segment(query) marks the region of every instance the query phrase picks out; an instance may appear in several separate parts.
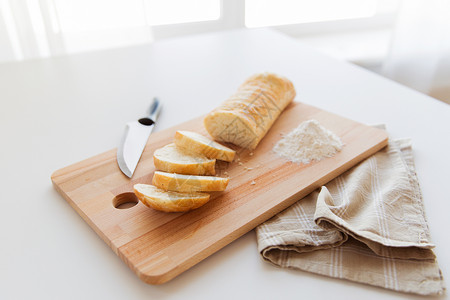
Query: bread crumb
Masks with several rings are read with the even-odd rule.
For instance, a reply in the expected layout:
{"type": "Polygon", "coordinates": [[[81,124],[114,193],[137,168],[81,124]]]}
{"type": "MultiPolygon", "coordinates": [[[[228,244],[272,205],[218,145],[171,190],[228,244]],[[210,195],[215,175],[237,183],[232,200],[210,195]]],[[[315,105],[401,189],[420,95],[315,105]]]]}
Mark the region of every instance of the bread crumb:
{"type": "Polygon", "coordinates": [[[244,170],[253,170],[253,168],[249,167],[244,167],[244,170]]]}
{"type": "Polygon", "coordinates": [[[237,163],[241,166],[244,164],[241,162],[237,163]]]}
{"type": "Polygon", "coordinates": [[[227,173],[225,170],[224,175],[228,177],[229,176],[228,171],[227,173]]]}
{"type": "Polygon", "coordinates": [[[256,183],[254,180],[249,184],[253,185],[257,184],[256,183]]]}
{"type": "Polygon", "coordinates": [[[252,152],[248,154],[251,156],[253,156],[254,153],[252,152]]]}

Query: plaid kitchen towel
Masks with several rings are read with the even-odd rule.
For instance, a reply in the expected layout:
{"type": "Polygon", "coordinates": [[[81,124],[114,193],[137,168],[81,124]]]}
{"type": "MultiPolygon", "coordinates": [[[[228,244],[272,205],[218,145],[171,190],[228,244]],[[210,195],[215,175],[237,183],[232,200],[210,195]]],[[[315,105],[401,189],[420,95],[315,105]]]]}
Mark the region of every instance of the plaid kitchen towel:
{"type": "Polygon", "coordinates": [[[264,259],[280,267],[292,268],[381,287],[397,291],[427,295],[444,294],[445,284],[434,254],[423,206],[422,197],[415,171],[410,140],[396,140],[389,142],[388,146],[290,207],[256,228],[259,251],[264,259]]]}

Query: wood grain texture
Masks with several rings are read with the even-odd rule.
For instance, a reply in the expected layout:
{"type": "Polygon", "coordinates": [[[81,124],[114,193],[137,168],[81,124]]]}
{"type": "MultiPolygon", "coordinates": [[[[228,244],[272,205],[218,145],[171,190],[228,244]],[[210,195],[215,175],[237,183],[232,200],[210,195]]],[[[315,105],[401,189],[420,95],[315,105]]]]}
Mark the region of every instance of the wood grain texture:
{"type": "Polygon", "coordinates": [[[211,193],[211,200],[201,208],[185,213],[166,213],[153,210],[140,203],[128,209],[116,209],[113,204],[114,197],[132,190],[135,183],[151,183],[154,167],[152,157],[154,150],[172,142],[176,130],[190,130],[207,135],[203,125],[203,116],[151,135],[132,180],[122,174],[116,162],[116,149],[112,150],[59,170],[52,175],[52,181],[56,189],[111,248],[145,283],[158,284],[168,281],[244,234],[274,215],[387,145],[388,136],[385,131],[367,126],[302,103],[292,103],[285,110],[262,141],[254,151],[236,149],[238,153],[232,163],[219,162],[216,169],[218,176],[229,176],[230,181],[226,191],[211,193]],[[336,156],[305,165],[288,162],[271,151],[276,142],[302,122],[315,118],[326,128],[331,130],[339,136],[345,145],[336,156]]]}

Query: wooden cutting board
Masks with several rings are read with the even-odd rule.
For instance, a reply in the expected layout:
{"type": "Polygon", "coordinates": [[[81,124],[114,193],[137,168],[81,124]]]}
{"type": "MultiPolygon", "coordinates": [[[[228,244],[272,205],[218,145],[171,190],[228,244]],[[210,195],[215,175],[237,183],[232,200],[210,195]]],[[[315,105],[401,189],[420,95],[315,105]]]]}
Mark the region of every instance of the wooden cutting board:
{"type": "Polygon", "coordinates": [[[135,183],[151,183],[154,167],[152,157],[154,150],[172,142],[176,130],[190,130],[207,135],[203,125],[203,116],[151,135],[132,180],[121,173],[116,162],[116,149],[101,154],[54,172],[51,178],[56,189],[110,247],[145,283],[158,284],[168,281],[244,234],[282,210],[387,145],[388,136],[385,131],[367,126],[302,103],[292,103],[282,114],[254,152],[239,150],[234,162],[217,164],[217,175],[231,177],[226,191],[213,193],[209,202],[198,209],[185,213],[164,213],[149,208],[140,203],[132,207],[120,209],[115,207],[124,202],[136,202],[132,189],[135,183]],[[316,119],[326,128],[337,134],[346,145],[336,156],[305,165],[288,162],[270,151],[280,138],[303,122],[310,119],[316,119]]]}

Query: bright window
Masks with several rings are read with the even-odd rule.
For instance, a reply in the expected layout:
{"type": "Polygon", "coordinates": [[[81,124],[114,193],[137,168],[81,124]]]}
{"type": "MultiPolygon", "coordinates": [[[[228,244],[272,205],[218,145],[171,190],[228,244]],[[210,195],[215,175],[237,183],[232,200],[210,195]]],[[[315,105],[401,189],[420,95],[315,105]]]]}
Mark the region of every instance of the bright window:
{"type": "Polygon", "coordinates": [[[216,20],[220,18],[221,0],[109,0],[54,0],[62,32],[74,32],[137,27],[149,25],[155,25],[172,24],[216,20]]]}
{"type": "Polygon", "coordinates": [[[163,1],[159,0],[145,0],[147,16],[149,25],[156,25],[173,24],[216,20],[220,18],[221,14],[221,0],[167,0],[163,1]]]}
{"type": "Polygon", "coordinates": [[[143,4],[142,0],[128,0],[126,1],[120,0],[54,0],[60,26],[61,32],[73,32],[122,28],[136,27],[145,25],[145,17],[143,4]]]}
{"type": "Polygon", "coordinates": [[[21,59],[125,46],[146,43],[170,37],[249,27],[263,27],[272,26],[293,37],[332,35],[353,33],[365,35],[371,30],[387,30],[392,28],[401,0],[54,0],[40,1],[32,0],[4,1],[0,0],[0,23],[4,36],[0,36],[0,60],[21,59]]]}
{"type": "Polygon", "coordinates": [[[399,1],[395,0],[390,1],[386,0],[316,0],[312,1],[308,0],[245,0],[245,25],[248,27],[260,27],[319,22],[347,19],[369,18],[378,13],[388,13],[396,9],[399,1]]]}

